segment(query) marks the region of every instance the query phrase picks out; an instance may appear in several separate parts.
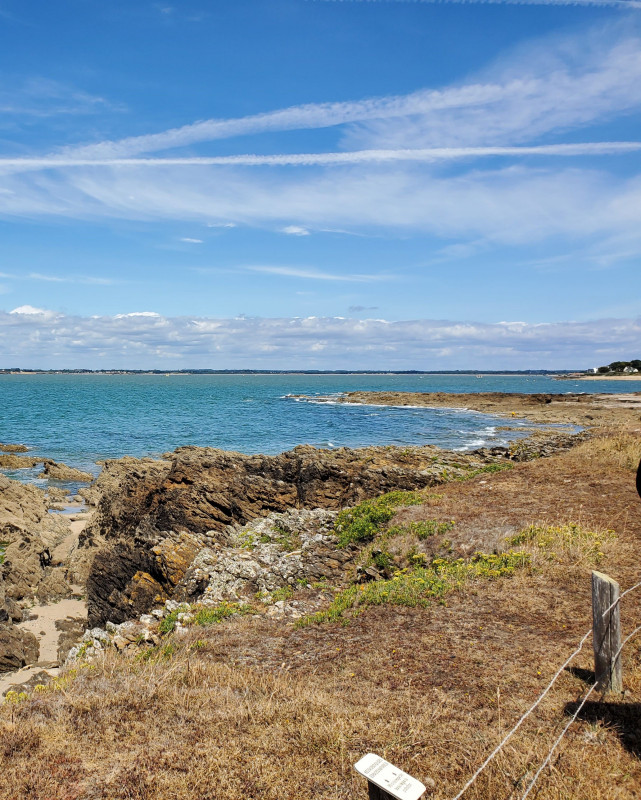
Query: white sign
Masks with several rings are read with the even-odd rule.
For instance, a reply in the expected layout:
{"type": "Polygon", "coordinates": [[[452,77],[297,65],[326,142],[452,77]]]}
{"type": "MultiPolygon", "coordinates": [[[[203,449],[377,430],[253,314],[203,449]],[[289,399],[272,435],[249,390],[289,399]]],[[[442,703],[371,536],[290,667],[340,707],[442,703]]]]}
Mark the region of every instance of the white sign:
{"type": "Polygon", "coordinates": [[[417,780],[393,765],[389,762],[373,753],[369,753],[358,761],[354,766],[357,771],[371,782],[398,800],[418,800],[427,788],[417,780]]]}

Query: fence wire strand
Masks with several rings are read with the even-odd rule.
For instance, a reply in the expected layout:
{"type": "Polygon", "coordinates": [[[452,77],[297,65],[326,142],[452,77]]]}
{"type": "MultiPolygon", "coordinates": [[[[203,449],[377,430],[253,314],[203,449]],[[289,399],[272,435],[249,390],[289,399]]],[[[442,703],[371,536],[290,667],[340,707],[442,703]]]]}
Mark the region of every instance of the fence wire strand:
{"type": "Polygon", "coordinates": [[[493,759],[518,730],[523,723],[538,706],[551,689],[558,678],[562,673],[565,668],[581,650],[592,632],[591,628],[584,636],[575,650],[559,669],[542,693],[535,702],[522,716],[503,739],[490,754],[465,785],[452,800],[459,800],[467,790],[475,781],[493,759]]]}
{"type": "Polygon", "coordinates": [[[533,777],[520,800],[525,800],[530,793],[543,769],[548,765],[556,748],[563,738],[572,724],[576,719],[578,715],[592,693],[598,684],[594,683],[588,691],[565,727],[552,746],[548,754],[533,777]]]}
{"type": "MultiPolygon", "coordinates": [[[[568,665],[581,650],[593,631],[591,627],[580,641],[579,645],[557,671],[547,686],[534,703],[521,717],[475,772],[452,800],[459,800],[472,785],[489,764],[518,730],[525,721],[540,704],[568,665]]],[[[560,742],[592,692],[596,687],[595,683],[584,698],[576,712],[554,744],[547,757],[533,778],[521,800],[526,798],[541,772],[550,759],[559,742],[560,742]]],[[[603,617],[619,604],[621,599],[626,595],[641,586],[641,580],[620,594],[618,598],[603,612],[603,617]]],[[[637,632],[641,631],[640,625],[624,641],[614,657],[612,662],[615,663],[625,645],[637,632]]]]}
{"type": "MultiPolygon", "coordinates": [[[[587,693],[563,730],[552,746],[547,756],[531,780],[524,794],[522,795],[521,800],[525,800],[534,786],[543,769],[548,765],[555,750],[579,714],[592,692],[598,687],[596,683],[591,686],[587,693]]],[[[617,661],[624,647],[632,637],[641,631],[641,625],[633,630],[626,638],[620,646],[612,660],[613,665],[617,661]]]]}

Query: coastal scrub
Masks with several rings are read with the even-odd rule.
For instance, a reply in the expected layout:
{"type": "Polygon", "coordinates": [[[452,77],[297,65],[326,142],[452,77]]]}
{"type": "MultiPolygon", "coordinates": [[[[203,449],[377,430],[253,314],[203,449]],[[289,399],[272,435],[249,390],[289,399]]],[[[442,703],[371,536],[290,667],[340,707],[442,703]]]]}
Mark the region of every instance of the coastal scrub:
{"type": "Polygon", "coordinates": [[[476,554],[468,563],[462,559],[450,560],[437,558],[428,566],[401,570],[388,580],[375,581],[364,585],[353,585],[337,594],[328,609],[302,618],[296,623],[298,627],[337,621],[345,624],[369,606],[387,604],[413,607],[418,606],[424,607],[435,601],[442,601],[446,595],[476,579],[493,579],[512,575],[516,569],[530,565],[530,554],[519,551],[499,554],[476,554]]]}
{"type": "Polygon", "coordinates": [[[392,491],[372,500],[367,500],[352,508],[345,509],[338,514],[334,529],[337,535],[339,547],[345,547],[352,543],[371,540],[379,531],[385,523],[391,520],[398,508],[422,504],[425,500],[419,492],[392,491]]]}

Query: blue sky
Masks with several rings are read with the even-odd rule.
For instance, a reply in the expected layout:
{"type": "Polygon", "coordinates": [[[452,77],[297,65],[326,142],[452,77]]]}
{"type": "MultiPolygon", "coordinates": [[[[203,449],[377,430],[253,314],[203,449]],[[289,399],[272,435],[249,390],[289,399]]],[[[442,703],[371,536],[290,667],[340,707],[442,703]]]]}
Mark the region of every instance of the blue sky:
{"type": "Polygon", "coordinates": [[[209,367],[429,369],[575,368],[640,356],[641,344],[641,2],[373,2],[318,0],[248,0],[197,2],[0,0],[0,366],[170,368],[209,367]]]}

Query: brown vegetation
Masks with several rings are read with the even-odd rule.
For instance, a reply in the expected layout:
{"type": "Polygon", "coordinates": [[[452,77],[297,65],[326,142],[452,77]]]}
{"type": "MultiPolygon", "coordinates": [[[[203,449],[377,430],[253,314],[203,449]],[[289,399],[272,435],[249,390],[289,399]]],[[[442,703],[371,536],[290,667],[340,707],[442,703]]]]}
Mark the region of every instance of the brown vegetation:
{"type": "MultiPolygon", "coordinates": [[[[170,635],[144,657],[110,653],[24,701],[5,704],[0,710],[1,800],[214,800],[313,798],[343,800],[368,796],[364,781],[351,767],[367,751],[377,752],[429,785],[427,797],[451,799],[515,721],[528,708],[591,625],[589,574],[595,562],[625,588],[639,581],[638,554],[641,535],[641,504],[635,491],[633,469],[640,450],[634,434],[605,434],[567,452],[440,486],[424,503],[400,510],[389,524],[399,526],[423,520],[455,521],[447,536],[452,558],[473,549],[491,550],[530,524],[558,526],[577,521],[582,529],[604,533],[589,545],[523,542],[532,552],[532,566],[495,580],[475,580],[425,609],[382,605],[369,608],[348,623],[300,627],[264,616],[235,617],[211,628],[194,627],[181,635],[170,635]]],[[[641,781],[641,636],[628,644],[623,657],[625,696],[602,700],[595,695],[563,742],[534,795],[541,800],[620,800],[639,796],[641,781]]],[[[568,719],[567,713],[591,682],[591,644],[584,650],[525,725],[465,795],[466,800],[517,799],[568,719]]],[[[641,622],[641,590],[623,599],[624,636],[641,622]]],[[[429,556],[443,554],[441,536],[412,541],[429,556]]],[[[304,588],[300,599],[329,603],[332,591],[304,588]]]]}

